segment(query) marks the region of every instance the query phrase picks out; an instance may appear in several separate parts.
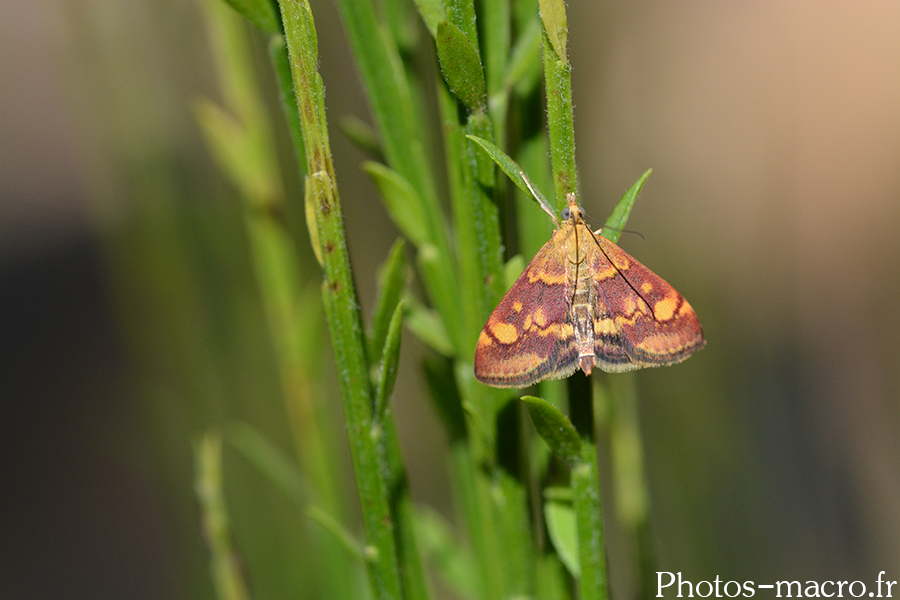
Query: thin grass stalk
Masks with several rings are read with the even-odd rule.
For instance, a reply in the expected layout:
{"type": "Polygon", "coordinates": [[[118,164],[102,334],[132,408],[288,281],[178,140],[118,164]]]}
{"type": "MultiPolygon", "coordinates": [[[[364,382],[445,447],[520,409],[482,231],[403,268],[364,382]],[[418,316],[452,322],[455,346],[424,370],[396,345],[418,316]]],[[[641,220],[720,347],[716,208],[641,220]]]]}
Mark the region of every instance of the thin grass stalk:
{"type": "Polygon", "coordinates": [[[607,565],[603,532],[601,492],[590,383],[588,379],[578,375],[569,381],[570,418],[580,438],[578,462],[572,468],[570,478],[573,507],[576,519],[576,530],[580,568],[578,584],[579,600],[606,600],[608,596],[607,565]]]}
{"type": "Polygon", "coordinates": [[[519,477],[522,470],[518,458],[518,420],[501,416],[501,410],[509,400],[509,394],[473,382],[471,367],[478,332],[505,289],[498,210],[496,169],[492,161],[467,135],[492,140],[494,134],[484,86],[484,68],[480,56],[472,2],[461,1],[446,4],[449,23],[438,24],[436,40],[446,87],[440,83],[437,90],[442,120],[457,244],[466,332],[460,355],[464,360],[456,365],[457,383],[468,411],[468,437],[471,467],[455,462],[460,489],[475,496],[463,499],[471,538],[481,572],[482,596],[488,598],[533,594],[533,551],[526,488],[519,477]],[[512,432],[511,439],[500,439],[500,431],[512,432]]]}
{"type": "MultiPolygon", "coordinates": [[[[581,461],[572,469],[570,486],[572,490],[580,561],[579,596],[582,600],[607,600],[608,590],[602,520],[601,495],[590,386],[577,375],[569,383],[569,408],[572,421],[581,438],[581,461]]],[[[568,61],[566,48],[567,28],[564,4],[558,0],[541,0],[541,12],[543,24],[545,79],[552,168],[556,203],[560,210],[566,203],[566,195],[577,191],[577,174],[575,166],[574,126],[571,93],[571,67],[568,61]]]]}
{"type": "Polygon", "coordinates": [[[610,378],[605,384],[595,383],[596,409],[598,434],[603,431],[609,443],[609,451],[614,489],[614,508],[617,521],[632,539],[634,544],[633,561],[637,575],[636,583],[639,595],[646,598],[655,585],[656,569],[649,518],[649,495],[646,481],[634,374],[630,373],[614,378],[610,378]]]}
{"type": "Polygon", "coordinates": [[[316,501],[335,515],[341,514],[338,491],[327,458],[331,444],[323,433],[313,391],[316,386],[314,374],[319,369],[312,363],[316,353],[311,350],[321,344],[321,331],[309,325],[309,316],[321,310],[304,291],[297,250],[284,218],[284,197],[271,129],[249,60],[250,50],[244,27],[227,7],[218,1],[208,0],[203,3],[207,7],[212,38],[217,39],[214,55],[222,91],[232,115],[228,115],[205,103],[198,113],[210,139],[213,152],[219,154],[222,167],[241,191],[248,239],[269,330],[274,346],[289,419],[300,459],[317,492],[316,501]],[[227,127],[225,120],[231,117],[236,127],[227,127]]]}
{"type": "MultiPolygon", "coordinates": [[[[311,325],[321,313],[320,300],[304,289],[296,245],[285,221],[284,195],[271,130],[249,58],[251,54],[245,27],[232,10],[217,0],[205,0],[202,4],[206,11],[220,85],[226,108],[221,109],[209,102],[198,102],[197,114],[222,168],[241,192],[247,237],[270,336],[273,341],[288,419],[301,468],[312,484],[306,487],[305,502],[315,505],[341,521],[346,511],[329,458],[333,453],[333,445],[324,428],[321,407],[316,405],[319,348],[323,341],[321,328],[311,325]]],[[[331,537],[318,527],[310,531],[321,551],[313,560],[334,594],[348,594],[352,580],[338,567],[345,556],[331,537]]]]}
{"type": "Polygon", "coordinates": [[[230,523],[222,487],[222,440],[220,434],[208,433],[194,443],[195,477],[195,490],[201,515],[203,534],[210,552],[210,572],[218,600],[249,600],[250,596],[248,586],[241,568],[242,562],[235,549],[230,530],[230,523]]]}
{"type": "Polygon", "coordinates": [[[562,210],[566,204],[566,194],[578,191],[575,158],[574,130],[570,75],[571,67],[569,63],[560,59],[548,35],[546,26],[543,33],[545,78],[548,121],[548,131],[550,140],[552,175],[557,209],[562,210]]]}
{"type": "Polygon", "coordinates": [[[318,50],[311,10],[307,2],[279,1],[289,55],[295,96],[299,112],[307,161],[306,198],[308,213],[314,216],[324,276],[322,294],[337,365],[354,469],[368,544],[367,565],[371,585],[376,597],[383,599],[403,599],[403,586],[394,525],[398,516],[392,512],[390,483],[387,479],[391,470],[384,460],[383,438],[373,434],[374,395],[370,382],[364,334],[346,244],[340,204],[329,144],[324,105],[324,90],[317,70],[318,50]]]}
{"type": "MultiPolygon", "coordinates": [[[[465,345],[460,351],[469,359],[456,363],[456,377],[463,403],[469,410],[467,422],[467,459],[453,462],[455,477],[465,512],[470,539],[476,554],[476,564],[480,572],[482,598],[497,598],[509,596],[511,585],[518,585],[510,574],[515,570],[506,539],[505,520],[498,507],[498,499],[504,504],[507,494],[498,486],[497,433],[497,412],[505,394],[474,382],[471,361],[474,354],[475,336],[483,323],[481,316],[485,309],[483,286],[476,274],[468,279],[461,275],[463,291],[473,289],[471,294],[463,294],[468,301],[465,305],[468,327],[465,345]]],[[[460,224],[466,222],[473,228],[473,212],[470,193],[474,178],[469,168],[464,128],[458,121],[458,103],[441,81],[437,90],[442,116],[451,192],[459,244],[465,244],[468,250],[461,258],[461,262],[469,261],[469,274],[477,273],[475,246],[471,230],[467,237],[459,231],[467,226],[460,224]]]]}
{"type": "MultiPolygon", "coordinates": [[[[466,293],[455,299],[455,294],[446,292],[446,282],[459,280],[455,274],[445,269],[454,262],[448,246],[436,242],[430,251],[420,245],[420,272],[433,305],[437,308],[451,337],[454,354],[468,358],[462,387],[471,388],[471,361],[477,332],[502,291],[499,224],[495,202],[496,177],[493,165],[462,137],[463,127],[491,138],[490,126],[483,109],[471,112],[462,125],[458,123],[457,103],[442,89],[445,120],[445,131],[450,163],[451,200],[456,218],[457,247],[460,251],[461,284],[466,293]]],[[[474,395],[464,391],[467,405],[475,407],[486,427],[479,427],[470,439],[475,449],[466,466],[457,473],[462,489],[474,492],[474,497],[462,500],[469,516],[477,515],[471,529],[483,559],[486,597],[503,596],[512,580],[518,585],[521,579],[509,575],[513,568],[496,569],[497,556],[503,556],[504,542],[507,538],[495,499],[506,494],[495,489],[493,473],[494,457],[494,419],[499,402],[497,392],[481,390],[474,395]]],[[[398,111],[412,114],[402,103],[391,99],[402,98],[413,85],[396,76],[387,79],[370,75],[384,66],[368,62],[381,62],[386,56],[396,60],[396,47],[379,32],[374,10],[363,0],[362,5],[343,1],[341,5],[348,31],[383,139],[398,139],[397,144],[409,147],[409,135],[416,133],[414,128],[401,129],[384,125],[404,116],[389,113],[398,111]]],[[[466,31],[476,43],[474,9],[471,3],[448,7],[448,15],[466,31]]],[[[389,164],[411,182],[415,180],[399,163],[400,158],[386,151],[389,164]]],[[[520,513],[506,509],[505,515],[520,513]]],[[[459,467],[464,461],[455,460],[459,467]]]]}
{"type": "Polygon", "coordinates": [[[481,10],[478,23],[481,29],[482,49],[487,93],[493,132],[499,147],[505,146],[507,116],[508,92],[505,79],[511,46],[511,18],[509,0],[486,0],[481,3],[481,10]]]}
{"type": "Polygon", "coordinates": [[[439,204],[433,178],[433,167],[429,162],[423,133],[426,129],[421,121],[422,109],[415,104],[417,95],[403,68],[397,43],[379,21],[375,7],[371,0],[338,0],[345,27],[377,127],[388,165],[405,179],[417,193],[417,200],[425,216],[425,232],[423,237],[429,241],[427,250],[420,246],[418,250],[426,253],[430,268],[422,270],[423,282],[433,303],[438,310],[457,351],[463,347],[458,334],[464,330],[458,313],[459,297],[449,235],[439,204]]]}

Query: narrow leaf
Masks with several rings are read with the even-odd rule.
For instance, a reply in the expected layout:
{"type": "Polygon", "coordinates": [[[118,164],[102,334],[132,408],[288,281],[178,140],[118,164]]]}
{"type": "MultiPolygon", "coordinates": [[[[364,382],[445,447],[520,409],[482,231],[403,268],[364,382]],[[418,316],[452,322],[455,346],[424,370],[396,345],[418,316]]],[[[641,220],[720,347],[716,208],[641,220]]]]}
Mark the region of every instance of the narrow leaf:
{"type": "Polygon", "coordinates": [[[444,4],[441,0],[415,0],[415,4],[422,19],[432,38],[437,38],[437,32],[439,23],[446,20],[446,14],[444,4]]]}
{"type": "Polygon", "coordinates": [[[278,17],[277,10],[273,2],[269,0],[224,0],[230,5],[239,13],[264,32],[270,34],[276,34],[280,32],[280,23],[278,17]]]}
{"type": "Polygon", "coordinates": [[[306,516],[317,523],[326,531],[345,549],[354,557],[363,562],[365,559],[365,554],[363,548],[363,544],[339,522],[330,514],[318,507],[312,505],[306,509],[306,516]]]}
{"type": "Polygon", "coordinates": [[[374,423],[380,424],[383,420],[385,411],[396,380],[399,359],[404,308],[404,304],[402,300],[397,304],[389,325],[380,363],[380,373],[376,395],[375,418],[374,423]]]}
{"type": "Polygon", "coordinates": [[[542,398],[531,396],[523,396],[522,399],[525,403],[537,431],[557,457],[570,465],[576,465],[581,459],[581,440],[576,430],[568,418],[557,408],[542,398]]]}
{"type": "Polygon", "coordinates": [[[477,573],[471,557],[453,536],[452,528],[439,513],[426,507],[422,507],[416,511],[416,532],[421,544],[423,553],[434,566],[436,572],[444,583],[464,598],[478,598],[476,585],[477,573]]]}
{"type": "Polygon", "coordinates": [[[420,305],[412,304],[406,322],[407,326],[414,335],[427,345],[440,354],[447,356],[453,356],[453,347],[444,325],[437,313],[420,305]]]}
{"type": "Polygon", "coordinates": [[[381,0],[380,5],[383,21],[397,48],[404,54],[414,52],[419,32],[413,8],[406,0],[381,0]]]}
{"type": "Polygon", "coordinates": [[[540,80],[542,63],[541,58],[541,22],[537,19],[533,19],[525,30],[521,33],[512,49],[505,77],[505,86],[514,87],[519,95],[524,96],[530,93],[540,80]]]}
{"type": "Polygon", "coordinates": [[[578,579],[580,575],[580,565],[577,534],[576,529],[577,524],[575,514],[571,502],[555,499],[551,497],[544,501],[544,514],[547,525],[548,533],[559,557],[573,576],[578,579]]]}
{"type": "Polygon", "coordinates": [[[516,162],[512,158],[491,142],[482,138],[472,135],[465,136],[480,145],[490,157],[501,169],[520,189],[534,198],[542,208],[555,218],[555,214],[549,207],[551,206],[538,188],[533,185],[516,162]]]}
{"type": "Polygon", "coordinates": [[[200,509],[204,537],[209,546],[210,557],[209,562],[210,573],[218,596],[221,600],[246,600],[250,598],[243,571],[238,567],[241,563],[233,542],[230,527],[230,522],[224,497],[222,482],[222,442],[221,435],[214,433],[207,433],[194,444],[195,472],[195,491],[200,509]]]}
{"type": "Polygon", "coordinates": [[[570,586],[568,571],[557,555],[545,553],[538,559],[535,576],[536,582],[536,589],[534,597],[543,600],[573,600],[573,591],[570,586]]]}
{"type": "Polygon", "coordinates": [[[295,99],[289,54],[284,36],[274,35],[269,39],[269,53],[279,85],[279,95],[290,133],[299,175],[304,176],[307,172],[306,150],[303,140],[303,135],[299,110],[295,99]]]}
{"type": "Polygon", "coordinates": [[[238,120],[219,106],[207,99],[202,98],[194,102],[193,109],[194,115],[206,137],[208,146],[216,158],[224,173],[229,176],[245,197],[254,199],[259,196],[257,191],[258,185],[255,180],[261,176],[256,161],[249,160],[254,157],[249,146],[249,135],[238,120]]]}
{"type": "Polygon", "coordinates": [[[379,161],[383,161],[383,149],[377,134],[373,128],[367,123],[355,116],[351,115],[341,119],[338,124],[343,134],[349,138],[357,147],[373,156],[378,158],[379,161]]]}
{"type": "Polygon", "coordinates": [[[398,239],[392,247],[385,262],[380,271],[378,292],[372,321],[371,330],[367,340],[367,347],[370,365],[375,365],[382,353],[391,319],[405,289],[408,272],[408,264],[406,260],[405,245],[402,239],[398,239]]]}
{"type": "Polygon", "coordinates": [[[370,161],[363,164],[363,168],[372,179],[381,194],[389,214],[396,225],[417,247],[429,242],[427,220],[422,204],[414,188],[397,172],[382,164],[370,161]]]}
{"type": "Polygon", "coordinates": [[[272,483],[292,501],[302,508],[306,507],[309,500],[309,494],[306,483],[296,465],[289,460],[284,454],[255,429],[241,421],[229,426],[225,433],[225,440],[237,450],[265,476],[272,483]]]}
{"type": "Polygon", "coordinates": [[[545,29],[553,47],[560,61],[564,64],[568,62],[566,57],[567,35],[567,20],[564,0],[539,0],[541,16],[545,29]]]}
{"type": "MultiPolygon", "coordinates": [[[[461,303],[457,294],[456,282],[448,280],[445,275],[445,263],[437,248],[429,243],[420,247],[416,258],[419,273],[426,288],[431,289],[430,299],[437,312],[436,329],[433,333],[444,339],[448,349],[445,353],[439,347],[431,346],[436,350],[448,356],[454,355],[462,346],[461,340],[464,334],[461,324],[462,317],[460,307],[461,303]]],[[[415,331],[411,324],[410,328],[415,331]]]]}
{"type": "Polygon", "coordinates": [[[486,95],[485,78],[478,51],[472,43],[458,27],[449,21],[442,21],[438,24],[436,43],[443,76],[453,94],[472,112],[482,110],[486,103],[486,95]]]}
{"type": "Polygon", "coordinates": [[[506,289],[511,289],[513,284],[525,268],[525,262],[524,258],[520,253],[508,260],[504,268],[504,276],[506,284],[506,289]]]}
{"type": "MultiPolygon", "coordinates": [[[[338,0],[347,39],[351,45],[359,72],[388,164],[407,179],[420,195],[427,206],[426,210],[437,215],[439,211],[429,157],[423,137],[426,130],[417,101],[417,91],[413,83],[403,70],[403,60],[393,39],[385,33],[375,2],[371,0],[338,0]]],[[[444,246],[443,242],[435,242],[440,246],[444,246]]]]}
{"type": "MultiPolygon", "coordinates": [[[[505,85],[505,76],[510,55],[512,32],[509,0],[493,0],[480,3],[478,13],[479,26],[484,33],[479,41],[479,46],[482,53],[488,96],[494,96],[502,92],[505,85]]],[[[495,133],[499,133],[498,128],[506,124],[502,121],[494,123],[495,133]]],[[[505,110],[500,111],[505,114],[505,110]]]]}
{"type": "Polygon", "coordinates": [[[458,386],[455,380],[450,360],[441,356],[426,356],[423,364],[428,387],[437,409],[438,414],[444,424],[449,440],[453,444],[466,439],[468,432],[458,386]]]}
{"type": "Polygon", "coordinates": [[[304,207],[307,227],[310,238],[310,242],[316,258],[320,266],[324,267],[318,227],[316,219],[316,213],[315,200],[321,194],[316,188],[316,184],[321,182],[320,178],[314,177],[306,176],[304,180],[305,184],[304,207]]]}
{"type": "Polygon", "coordinates": [[[607,220],[601,235],[614,242],[618,241],[619,238],[637,197],[646,181],[652,172],[652,169],[648,169],[631,187],[622,197],[607,220]]]}

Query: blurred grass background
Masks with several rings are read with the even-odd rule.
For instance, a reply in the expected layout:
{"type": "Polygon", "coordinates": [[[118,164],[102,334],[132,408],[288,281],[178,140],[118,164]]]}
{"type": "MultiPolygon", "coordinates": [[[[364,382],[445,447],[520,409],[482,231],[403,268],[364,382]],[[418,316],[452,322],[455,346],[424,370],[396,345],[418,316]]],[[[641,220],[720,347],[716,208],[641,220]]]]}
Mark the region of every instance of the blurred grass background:
{"type": "MultiPolygon", "coordinates": [[[[659,568],[699,579],[873,579],[879,570],[900,576],[900,243],[900,7],[892,2],[807,4],[573,3],[569,12],[576,131],[584,208],[600,219],[646,167],[655,169],[628,224],[647,238],[623,237],[622,246],[675,285],[698,310],[709,342],[705,350],[678,368],[642,371],[637,379],[659,568]]],[[[238,197],[214,165],[190,109],[195,98],[217,94],[203,21],[193,1],[11,0],[0,5],[0,316],[4,346],[2,377],[3,521],[0,585],[11,598],[212,598],[193,494],[191,440],[210,426],[246,420],[288,452],[291,445],[274,359],[250,264],[238,197]]],[[[239,549],[247,558],[256,596],[277,597],[316,580],[302,542],[311,525],[250,466],[226,453],[226,490],[239,549]]],[[[450,515],[444,439],[427,398],[418,365],[423,349],[405,335],[395,409],[415,500],[450,515]]],[[[373,306],[377,266],[397,235],[359,164],[365,157],[333,128],[332,144],[363,313],[373,306]]],[[[369,116],[334,5],[318,1],[314,6],[329,119],[369,116]]],[[[292,160],[263,47],[257,47],[259,72],[278,131],[285,174],[292,160]]],[[[332,388],[334,437],[343,441],[337,395],[332,388]]],[[[300,184],[288,179],[287,198],[299,198],[300,184]]],[[[609,534],[612,547],[628,546],[614,528],[609,534]]],[[[308,254],[305,271],[316,282],[315,260],[308,254]]],[[[349,489],[348,457],[339,457],[349,489]]],[[[609,553],[615,589],[617,553],[609,553]]]]}

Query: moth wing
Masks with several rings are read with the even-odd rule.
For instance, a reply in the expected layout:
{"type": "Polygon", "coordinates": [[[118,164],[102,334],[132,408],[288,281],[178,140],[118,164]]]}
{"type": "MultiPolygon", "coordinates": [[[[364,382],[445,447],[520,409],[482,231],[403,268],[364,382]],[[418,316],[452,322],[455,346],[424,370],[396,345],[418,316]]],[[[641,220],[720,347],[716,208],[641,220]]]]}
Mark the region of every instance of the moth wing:
{"type": "Polygon", "coordinates": [[[569,307],[571,296],[566,273],[566,247],[561,229],[541,248],[492,313],[479,337],[475,354],[474,368],[476,380],[495,387],[526,387],[544,379],[565,377],[572,374],[577,367],[577,352],[574,342],[574,331],[569,320],[569,307]]]}
{"type": "Polygon", "coordinates": [[[705,345],[702,328],[694,310],[678,291],[664,280],[608,239],[596,234],[597,251],[592,254],[597,303],[597,320],[595,324],[595,344],[598,364],[606,371],[625,371],[643,367],[668,365],[681,362],[705,345]]]}

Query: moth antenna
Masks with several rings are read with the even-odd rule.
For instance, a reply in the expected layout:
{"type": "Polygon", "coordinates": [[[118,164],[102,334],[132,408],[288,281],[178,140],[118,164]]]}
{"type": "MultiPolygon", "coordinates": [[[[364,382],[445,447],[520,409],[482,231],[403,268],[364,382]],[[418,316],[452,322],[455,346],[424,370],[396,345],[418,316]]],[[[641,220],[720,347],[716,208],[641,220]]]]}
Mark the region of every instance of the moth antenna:
{"type": "Polygon", "coordinates": [[[581,215],[586,222],[588,222],[592,229],[598,226],[598,221],[589,215],[582,209],[581,215]]]}
{"type": "Polygon", "coordinates": [[[641,232],[634,230],[603,226],[595,231],[593,231],[594,235],[602,235],[602,231],[607,230],[607,229],[620,232],[620,234],[630,234],[635,235],[642,239],[642,240],[646,240],[645,236],[641,232]]]}
{"type": "Polygon", "coordinates": [[[523,171],[519,171],[519,175],[521,176],[532,195],[542,208],[553,220],[557,227],[559,227],[559,222],[554,212],[537,192],[523,171]]]}

